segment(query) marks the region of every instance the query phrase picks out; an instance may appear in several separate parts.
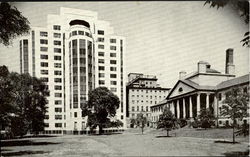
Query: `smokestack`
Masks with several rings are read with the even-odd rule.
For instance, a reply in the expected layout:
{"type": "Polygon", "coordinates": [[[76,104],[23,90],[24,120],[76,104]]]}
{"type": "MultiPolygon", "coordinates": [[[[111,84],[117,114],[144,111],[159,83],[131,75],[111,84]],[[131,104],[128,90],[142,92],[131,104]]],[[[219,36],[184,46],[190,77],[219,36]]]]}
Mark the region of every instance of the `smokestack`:
{"type": "Polygon", "coordinates": [[[234,49],[230,48],[226,50],[226,58],[225,73],[228,74],[234,74],[235,72],[235,65],[233,63],[233,50],[234,49]]]}
{"type": "Polygon", "coordinates": [[[185,77],[186,73],[185,71],[181,71],[180,73],[179,71],[179,80],[183,79],[185,77]]]}

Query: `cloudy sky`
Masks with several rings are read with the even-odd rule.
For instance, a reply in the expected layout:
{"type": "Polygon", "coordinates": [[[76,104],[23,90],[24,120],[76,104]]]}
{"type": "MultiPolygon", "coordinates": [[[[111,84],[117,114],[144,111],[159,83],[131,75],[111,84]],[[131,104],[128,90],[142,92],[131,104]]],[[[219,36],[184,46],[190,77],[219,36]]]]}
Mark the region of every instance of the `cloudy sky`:
{"type": "MultiPolygon", "coordinates": [[[[116,34],[121,35],[126,37],[127,45],[127,49],[125,59],[127,73],[134,72],[138,72],[146,74],[155,75],[159,78],[159,83],[164,87],[172,87],[178,79],[178,73],[183,70],[189,73],[197,70],[197,62],[201,60],[208,61],[212,68],[225,73],[225,50],[228,48],[234,48],[234,61],[236,68],[236,75],[239,76],[249,73],[249,49],[242,46],[241,40],[248,27],[240,17],[236,11],[228,7],[218,9],[212,8],[200,1],[197,2],[193,1],[188,2],[182,1],[141,2],[137,1],[131,2],[127,2],[34,2],[25,2],[13,3],[28,19],[32,26],[46,26],[46,20],[47,14],[59,14],[59,7],[65,7],[97,11],[99,19],[109,21],[114,28],[116,34]]],[[[0,46],[0,65],[4,64],[8,66],[10,70],[19,72],[19,54],[18,47],[15,40],[12,46],[6,47],[0,46]]]]}

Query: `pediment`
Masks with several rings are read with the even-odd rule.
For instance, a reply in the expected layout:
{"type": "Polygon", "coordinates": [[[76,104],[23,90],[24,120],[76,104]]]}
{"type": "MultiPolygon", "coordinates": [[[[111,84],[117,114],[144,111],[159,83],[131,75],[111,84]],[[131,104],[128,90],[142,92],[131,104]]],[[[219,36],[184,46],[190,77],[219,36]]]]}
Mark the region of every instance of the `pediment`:
{"type": "Polygon", "coordinates": [[[168,98],[170,98],[185,94],[191,92],[195,90],[196,89],[184,83],[179,81],[172,90],[168,98]]]}

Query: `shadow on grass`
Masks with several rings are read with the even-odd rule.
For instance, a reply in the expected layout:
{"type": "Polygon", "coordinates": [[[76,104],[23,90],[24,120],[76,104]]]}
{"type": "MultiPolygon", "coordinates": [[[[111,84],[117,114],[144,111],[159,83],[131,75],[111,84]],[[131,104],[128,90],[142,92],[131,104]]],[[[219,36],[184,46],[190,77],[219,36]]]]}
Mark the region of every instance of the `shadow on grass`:
{"type": "Polygon", "coordinates": [[[156,138],[168,138],[173,137],[175,136],[156,136],[156,138]]]}
{"type": "Polygon", "coordinates": [[[218,140],[213,142],[216,143],[222,143],[235,144],[239,144],[239,142],[226,141],[224,140],[225,141],[218,140]]]}
{"type": "Polygon", "coordinates": [[[25,136],[21,138],[48,138],[57,137],[59,136],[47,135],[32,135],[28,136],[25,136]]]}
{"type": "Polygon", "coordinates": [[[59,144],[61,143],[49,142],[35,142],[28,140],[13,140],[9,141],[1,141],[2,148],[3,147],[18,146],[22,146],[37,145],[48,145],[55,144],[59,144]]]}
{"type": "Polygon", "coordinates": [[[245,150],[247,151],[239,152],[234,151],[232,152],[227,152],[223,154],[227,157],[248,157],[249,155],[249,150],[245,150]]]}
{"type": "Polygon", "coordinates": [[[36,154],[41,154],[48,153],[50,152],[40,151],[17,151],[19,152],[14,152],[2,153],[3,156],[22,156],[36,154]]]}

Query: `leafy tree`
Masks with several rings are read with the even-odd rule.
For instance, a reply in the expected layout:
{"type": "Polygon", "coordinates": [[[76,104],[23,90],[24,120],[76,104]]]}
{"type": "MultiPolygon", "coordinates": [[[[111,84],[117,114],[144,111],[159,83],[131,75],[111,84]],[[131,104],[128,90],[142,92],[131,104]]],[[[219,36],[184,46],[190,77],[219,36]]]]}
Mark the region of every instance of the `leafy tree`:
{"type": "Polygon", "coordinates": [[[119,98],[110,91],[105,87],[98,87],[89,93],[89,98],[88,102],[84,105],[82,107],[83,114],[84,116],[88,116],[87,126],[89,126],[91,130],[92,130],[98,126],[99,126],[100,131],[100,135],[103,131],[103,127],[107,126],[108,123],[111,123],[110,118],[115,117],[116,111],[119,107],[119,102],[120,104],[119,98]]]}
{"type": "Polygon", "coordinates": [[[29,22],[24,16],[22,16],[21,12],[17,10],[17,8],[10,5],[9,3],[5,2],[0,2],[0,43],[2,43],[6,46],[10,44],[12,40],[13,39],[18,36],[28,33],[30,29],[29,22]]]}
{"type": "Polygon", "coordinates": [[[1,125],[0,127],[3,127],[10,123],[11,113],[13,113],[14,107],[12,102],[13,98],[13,93],[12,95],[13,87],[13,86],[9,77],[9,72],[7,67],[5,66],[0,66],[0,125],[1,125]]]}
{"type": "Polygon", "coordinates": [[[208,108],[209,109],[201,109],[200,114],[198,117],[200,122],[201,127],[206,129],[209,128],[213,125],[214,125],[214,122],[215,118],[212,110],[208,108]]]}
{"type": "Polygon", "coordinates": [[[147,123],[147,119],[144,115],[143,113],[139,113],[137,116],[136,121],[137,127],[138,125],[141,129],[143,135],[144,128],[147,123]]]}
{"type": "Polygon", "coordinates": [[[171,112],[169,108],[166,107],[161,115],[160,114],[159,121],[157,123],[157,129],[160,129],[161,128],[167,131],[167,135],[169,138],[169,131],[171,131],[175,126],[176,119],[172,112],[171,112]]]}
{"type": "Polygon", "coordinates": [[[235,143],[235,133],[236,119],[241,120],[245,117],[248,117],[249,115],[247,111],[249,109],[248,105],[249,101],[249,91],[245,92],[244,91],[241,87],[235,87],[225,93],[226,94],[226,98],[223,101],[224,104],[222,105],[221,114],[221,115],[226,117],[232,120],[233,122],[233,126],[232,124],[233,130],[233,143],[235,143]]]}
{"type": "MultiPolygon", "coordinates": [[[[210,4],[210,7],[217,7],[218,10],[221,7],[225,7],[223,6],[229,5],[233,8],[237,10],[238,10],[239,13],[241,17],[243,17],[246,24],[248,25],[249,23],[249,1],[247,0],[206,0],[205,4],[203,5],[210,4]]],[[[249,38],[249,31],[244,34],[244,38],[240,41],[243,42],[243,46],[245,46],[250,47],[249,38]]]]}

